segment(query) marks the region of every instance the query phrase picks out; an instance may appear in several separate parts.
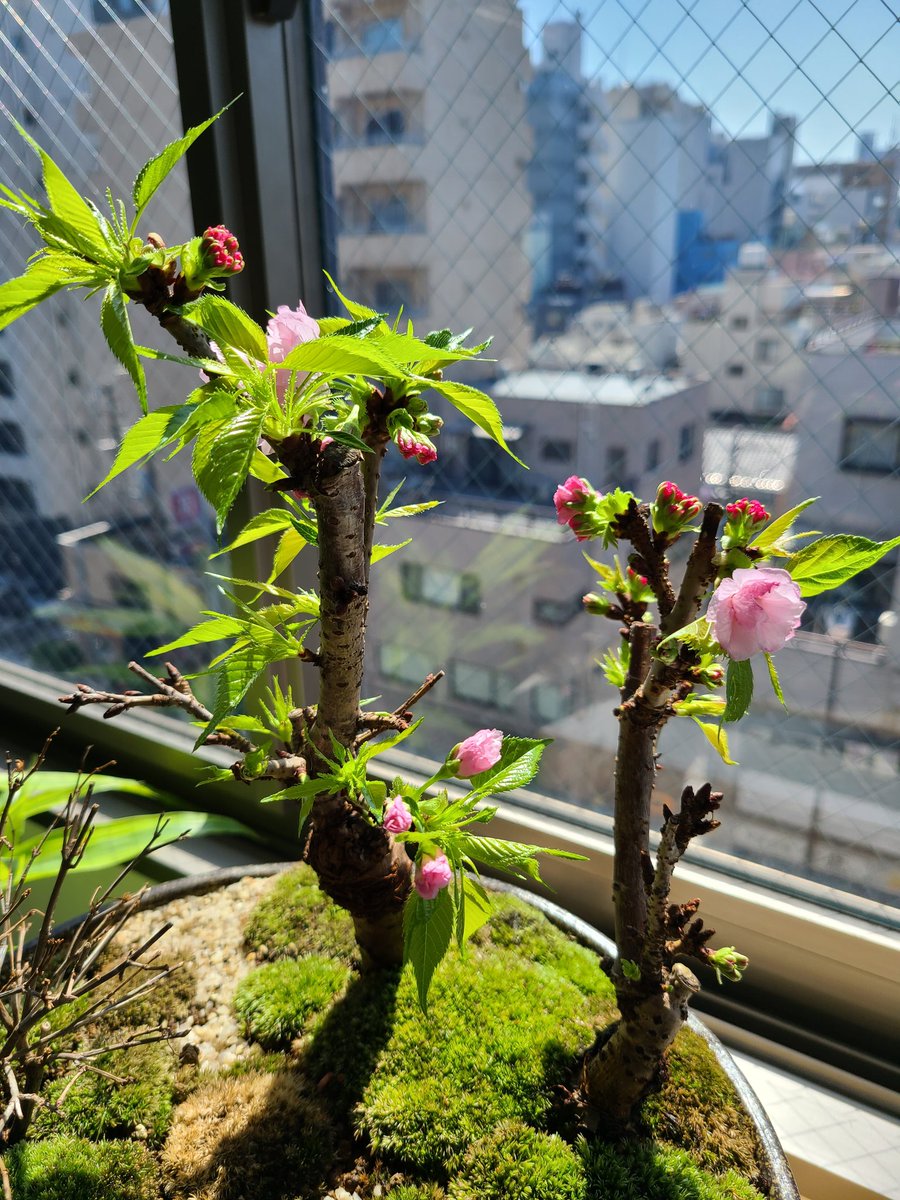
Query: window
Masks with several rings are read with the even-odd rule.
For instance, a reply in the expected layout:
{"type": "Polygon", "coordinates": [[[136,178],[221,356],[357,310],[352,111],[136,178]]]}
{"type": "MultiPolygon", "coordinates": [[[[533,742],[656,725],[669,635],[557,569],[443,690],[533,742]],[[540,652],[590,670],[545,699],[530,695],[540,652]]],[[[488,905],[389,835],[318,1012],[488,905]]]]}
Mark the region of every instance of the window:
{"type": "Polygon", "coordinates": [[[23,455],[26,451],[24,434],[20,426],[11,422],[0,422],[0,454],[23,455]]]}
{"type": "Polygon", "coordinates": [[[890,474],[900,470],[900,421],[875,418],[849,418],[845,421],[841,464],[841,469],[882,474],[890,474]]]}
{"type": "Polygon", "coordinates": [[[756,409],[761,413],[775,415],[783,412],[785,392],[782,388],[765,385],[759,385],[756,390],[756,409]]]}
{"type": "Polygon", "coordinates": [[[403,595],[409,601],[428,604],[473,614],[479,613],[481,609],[480,582],[476,575],[419,563],[404,563],[401,569],[401,576],[403,595]]]}
{"type": "Polygon", "coordinates": [[[569,690],[554,683],[546,682],[534,688],[531,697],[531,705],[534,718],[539,722],[546,723],[560,720],[571,712],[573,707],[572,697],[569,690]]]}
{"type": "Polygon", "coordinates": [[[557,439],[547,439],[542,444],[542,455],[544,459],[549,462],[570,462],[573,454],[573,446],[571,442],[567,440],[557,439]]]}
{"type": "Polygon", "coordinates": [[[647,442],[646,459],[645,467],[646,471],[653,471],[658,468],[661,460],[661,441],[657,437],[647,442]]]}
{"type": "Polygon", "coordinates": [[[730,321],[730,327],[735,330],[747,330],[749,323],[748,317],[741,315],[733,316],[730,321]]]}
{"type": "Polygon", "coordinates": [[[536,623],[553,626],[559,626],[567,623],[583,610],[582,599],[580,595],[567,600],[555,598],[546,599],[536,598],[533,603],[533,618],[536,623]]]}
{"type": "Polygon", "coordinates": [[[374,145],[390,143],[401,140],[406,131],[406,118],[404,112],[399,109],[390,109],[370,117],[366,125],[365,140],[368,145],[374,145]]]}
{"type": "Polygon", "coordinates": [[[0,395],[5,396],[14,396],[14,386],[12,368],[9,362],[4,360],[0,360],[0,395]]]}
{"type": "Polygon", "coordinates": [[[451,688],[455,697],[459,699],[501,708],[509,708],[511,704],[512,682],[507,674],[493,668],[454,660],[449,671],[451,688]]]}
{"type": "Polygon", "coordinates": [[[729,363],[726,368],[726,374],[731,377],[740,377],[744,375],[744,365],[741,363],[729,363]]]}
{"type": "Polygon", "coordinates": [[[408,684],[419,684],[434,668],[433,658],[425,652],[405,644],[382,643],[378,649],[378,659],[380,670],[384,676],[408,684]]]}
{"type": "Polygon", "coordinates": [[[755,353],[756,361],[760,363],[771,363],[776,357],[778,342],[774,339],[759,339],[756,344],[756,349],[755,353]]]}
{"type": "Polygon", "coordinates": [[[620,446],[608,446],[606,452],[606,471],[607,479],[622,484],[627,473],[627,448],[620,446]]]}
{"type": "Polygon", "coordinates": [[[143,16],[160,10],[161,0],[93,0],[93,19],[96,25],[112,23],[117,19],[126,19],[143,16]]]}
{"type": "Polygon", "coordinates": [[[695,448],[695,425],[692,423],[683,425],[679,428],[679,437],[678,458],[680,462],[684,462],[693,456],[695,448]]]}
{"type": "Polygon", "coordinates": [[[20,479],[0,478],[0,509],[4,508],[18,512],[36,512],[36,503],[31,485],[27,482],[20,479]]]}
{"type": "Polygon", "coordinates": [[[405,49],[403,22],[401,18],[394,17],[368,23],[361,28],[358,35],[360,52],[365,55],[373,55],[405,49]]]}

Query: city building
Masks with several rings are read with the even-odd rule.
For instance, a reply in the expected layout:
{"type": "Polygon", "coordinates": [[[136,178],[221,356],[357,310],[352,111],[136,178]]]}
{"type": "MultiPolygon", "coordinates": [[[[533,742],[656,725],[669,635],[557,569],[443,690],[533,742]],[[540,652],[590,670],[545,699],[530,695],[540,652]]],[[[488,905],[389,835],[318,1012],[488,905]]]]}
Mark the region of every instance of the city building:
{"type": "Polygon", "coordinates": [[[795,165],[791,172],[788,189],[788,236],[792,242],[798,243],[811,235],[825,244],[844,243],[890,243],[898,238],[898,170],[900,166],[900,151],[895,148],[873,160],[870,156],[856,162],[838,162],[795,165]]]}
{"type": "Polygon", "coordinates": [[[772,113],[769,133],[762,136],[730,139],[721,133],[714,134],[711,142],[708,176],[708,195],[704,206],[707,232],[712,238],[736,239],[739,243],[760,241],[773,247],[782,242],[787,197],[791,179],[795,146],[796,118],[772,113]]]}
{"type": "Polygon", "coordinates": [[[422,330],[469,327],[494,336],[494,354],[511,365],[522,362],[526,326],[522,316],[530,296],[530,270],[523,246],[531,215],[524,176],[532,154],[524,118],[528,62],[522,39],[522,15],[512,0],[485,6],[469,1],[425,7],[406,0],[328,0],[330,58],[327,69],[327,95],[333,122],[331,165],[338,220],[338,262],[344,290],[351,296],[381,311],[395,313],[400,307],[422,330]]]}

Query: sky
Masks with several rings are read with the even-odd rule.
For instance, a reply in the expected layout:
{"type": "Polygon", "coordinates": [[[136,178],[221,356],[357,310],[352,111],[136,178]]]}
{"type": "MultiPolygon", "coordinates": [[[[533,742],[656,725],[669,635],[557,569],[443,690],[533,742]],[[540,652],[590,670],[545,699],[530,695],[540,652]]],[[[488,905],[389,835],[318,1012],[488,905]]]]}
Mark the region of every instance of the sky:
{"type": "Polygon", "coordinates": [[[706,104],[718,126],[731,136],[764,134],[770,112],[777,111],[799,118],[796,161],[846,160],[856,157],[856,133],[874,132],[879,149],[900,140],[900,0],[580,0],[519,0],[525,27],[526,44],[538,58],[540,30],[548,20],[573,19],[579,10],[584,31],[583,70],[607,86],[627,81],[675,83],[685,100],[706,104]]]}

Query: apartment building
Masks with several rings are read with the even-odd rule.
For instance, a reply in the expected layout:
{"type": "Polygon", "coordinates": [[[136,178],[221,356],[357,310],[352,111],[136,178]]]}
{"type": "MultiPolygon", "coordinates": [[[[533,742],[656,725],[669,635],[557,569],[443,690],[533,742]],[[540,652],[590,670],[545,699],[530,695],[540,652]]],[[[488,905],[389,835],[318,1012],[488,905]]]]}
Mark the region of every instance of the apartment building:
{"type": "Polygon", "coordinates": [[[327,0],[328,41],[327,95],[333,122],[331,165],[338,222],[338,263],[345,290],[380,311],[404,311],[420,329],[474,327],[479,334],[493,334],[495,355],[513,366],[523,358],[525,330],[524,312],[530,293],[530,270],[522,244],[531,217],[524,178],[531,152],[523,111],[528,62],[522,39],[522,16],[513,0],[461,0],[453,5],[429,0],[327,0]]]}

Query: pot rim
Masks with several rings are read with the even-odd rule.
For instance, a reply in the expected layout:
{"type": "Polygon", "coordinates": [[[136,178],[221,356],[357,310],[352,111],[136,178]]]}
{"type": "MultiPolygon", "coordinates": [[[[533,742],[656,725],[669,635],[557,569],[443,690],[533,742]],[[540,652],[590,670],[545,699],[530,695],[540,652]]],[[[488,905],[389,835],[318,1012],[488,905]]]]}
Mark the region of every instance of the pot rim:
{"type": "MultiPolygon", "coordinates": [[[[723,1043],[694,1013],[690,1011],[687,1025],[707,1042],[722,1070],[734,1087],[754,1125],[771,1168],[772,1180],[769,1200],[801,1200],[785,1154],[769,1118],[752,1087],[723,1043]]],[[[244,878],[263,878],[280,874],[301,865],[297,860],[220,868],[203,874],[180,877],[151,886],[139,895],[136,911],[151,910],[190,895],[202,895],[237,882],[244,878]]],[[[539,910],[556,926],[602,957],[615,958],[617,953],[614,942],[587,922],[544,897],[512,884],[481,875],[480,881],[488,890],[505,893],[523,900],[539,910]]],[[[70,919],[56,927],[53,936],[64,937],[84,921],[84,915],[70,919]]]]}

